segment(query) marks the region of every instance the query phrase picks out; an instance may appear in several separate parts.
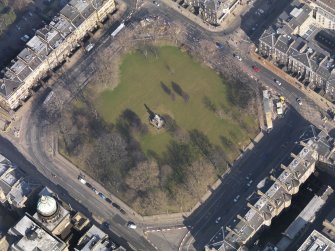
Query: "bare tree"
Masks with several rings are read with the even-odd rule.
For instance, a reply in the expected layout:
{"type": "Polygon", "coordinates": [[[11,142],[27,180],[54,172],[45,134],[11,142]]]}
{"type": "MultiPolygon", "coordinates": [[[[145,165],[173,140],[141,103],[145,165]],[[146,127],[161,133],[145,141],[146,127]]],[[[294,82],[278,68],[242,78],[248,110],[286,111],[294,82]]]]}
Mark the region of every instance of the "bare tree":
{"type": "Polygon", "coordinates": [[[159,168],[157,162],[153,160],[148,160],[137,164],[134,168],[130,170],[127,176],[125,181],[128,186],[132,189],[140,191],[145,191],[150,188],[156,187],[159,183],[159,168]]]}
{"type": "Polygon", "coordinates": [[[187,190],[190,194],[196,198],[200,199],[201,197],[207,189],[207,186],[211,184],[213,182],[215,175],[215,170],[213,166],[208,162],[204,160],[198,160],[200,161],[195,161],[188,169],[188,171],[185,178],[185,185],[187,190]]]}

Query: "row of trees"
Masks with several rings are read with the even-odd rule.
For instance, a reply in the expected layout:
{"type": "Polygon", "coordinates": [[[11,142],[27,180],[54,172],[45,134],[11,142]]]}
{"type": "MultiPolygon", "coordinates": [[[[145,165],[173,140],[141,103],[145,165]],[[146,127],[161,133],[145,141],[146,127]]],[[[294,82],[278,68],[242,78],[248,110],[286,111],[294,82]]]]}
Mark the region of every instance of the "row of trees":
{"type": "MultiPolygon", "coordinates": [[[[143,214],[163,212],[171,205],[177,204],[179,210],[189,209],[202,195],[215,178],[217,173],[221,173],[226,164],[225,156],[221,148],[212,145],[204,134],[196,130],[182,132],[187,135],[183,141],[178,137],[170,142],[165,153],[161,157],[153,154],[149,158],[143,154],[135,137],[139,133],[146,133],[145,126],[134,112],[126,109],[120,116],[115,125],[107,125],[93,112],[87,112],[88,108],[84,106],[62,114],[59,125],[65,147],[66,153],[71,157],[81,161],[80,165],[85,167],[86,172],[106,186],[109,190],[118,194],[143,214]]],[[[167,129],[173,134],[181,131],[174,120],[167,116],[167,129]]]]}
{"type": "Polygon", "coordinates": [[[4,32],[10,24],[14,23],[14,22],[16,19],[16,14],[13,8],[9,6],[7,1],[4,1],[0,2],[0,34],[4,32]]]}

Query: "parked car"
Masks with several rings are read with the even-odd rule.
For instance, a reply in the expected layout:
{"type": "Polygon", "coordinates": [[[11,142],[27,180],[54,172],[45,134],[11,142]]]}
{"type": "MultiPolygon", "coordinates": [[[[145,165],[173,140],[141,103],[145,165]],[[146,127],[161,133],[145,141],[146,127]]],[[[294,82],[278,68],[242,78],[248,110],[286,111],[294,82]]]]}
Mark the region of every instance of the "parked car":
{"type": "Polygon", "coordinates": [[[89,183],[87,181],[86,186],[91,189],[94,187],[89,183]]]}
{"type": "Polygon", "coordinates": [[[105,195],[102,193],[100,192],[98,193],[99,197],[101,197],[104,201],[106,199],[105,195]]]}
{"type": "Polygon", "coordinates": [[[98,196],[99,192],[93,187],[92,188],[92,189],[98,196]]]}
{"type": "Polygon", "coordinates": [[[114,208],[121,209],[121,208],[118,204],[114,203],[112,203],[112,205],[114,208]]]}
{"type": "Polygon", "coordinates": [[[131,229],[136,229],[137,227],[135,223],[130,221],[127,223],[127,227],[131,229]]]}
{"type": "Polygon", "coordinates": [[[78,178],[78,179],[82,184],[86,184],[88,182],[84,179],[83,178],[83,177],[79,175],[78,178]]]}
{"type": "Polygon", "coordinates": [[[299,105],[303,105],[302,104],[301,98],[297,98],[296,100],[299,105]]]}
{"type": "Polygon", "coordinates": [[[108,198],[104,199],[107,200],[105,201],[109,203],[112,204],[112,200],[108,198]]]}
{"type": "Polygon", "coordinates": [[[91,43],[89,44],[85,47],[86,52],[87,51],[88,52],[92,50],[94,48],[95,44],[91,43]]]}
{"type": "Polygon", "coordinates": [[[237,60],[242,61],[242,59],[239,55],[235,54],[233,54],[233,55],[237,60]]]}
{"type": "Polygon", "coordinates": [[[119,211],[124,215],[126,215],[126,211],[124,209],[120,208],[119,211]]]}

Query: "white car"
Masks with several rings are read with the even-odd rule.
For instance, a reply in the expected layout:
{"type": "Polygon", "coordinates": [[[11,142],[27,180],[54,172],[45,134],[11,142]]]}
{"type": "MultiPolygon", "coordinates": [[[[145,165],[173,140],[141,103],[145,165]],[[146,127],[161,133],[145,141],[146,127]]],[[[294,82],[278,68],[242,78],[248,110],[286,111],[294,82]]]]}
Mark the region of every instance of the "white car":
{"type": "Polygon", "coordinates": [[[276,80],[276,82],[280,87],[282,83],[278,80],[276,80]]]}
{"type": "Polygon", "coordinates": [[[130,221],[127,223],[127,227],[131,229],[136,229],[137,227],[135,223],[130,221]]]}
{"type": "Polygon", "coordinates": [[[242,59],[239,55],[235,54],[234,55],[234,56],[237,60],[242,61],[242,59]]]}
{"type": "Polygon", "coordinates": [[[253,180],[250,180],[247,184],[248,187],[250,187],[253,182],[253,180]]]}
{"type": "Polygon", "coordinates": [[[221,217],[218,217],[215,222],[217,225],[221,219],[221,217]]]}
{"type": "Polygon", "coordinates": [[[89,44],[85,47],[86,52],[88,52],[92,50],[94,48],[95,44],[91,43],[89,44]]]}
{"type": "Polygon", "coordinates": [[[88,182],[80,176],[78,176],[78,180],[83,184],[86,184],[88,182]]]}
{"type": "Polygon", "coordinates": [[[302,103],[302,102],[300,98],[297,98],[296,100],[301,107],[302,103]]]}
{"type": "Polygon", "coordinates": [[[239,200],[240,196],[241,195],[237,195],[234,199],[235,204],[238,200],[239,200]]]}

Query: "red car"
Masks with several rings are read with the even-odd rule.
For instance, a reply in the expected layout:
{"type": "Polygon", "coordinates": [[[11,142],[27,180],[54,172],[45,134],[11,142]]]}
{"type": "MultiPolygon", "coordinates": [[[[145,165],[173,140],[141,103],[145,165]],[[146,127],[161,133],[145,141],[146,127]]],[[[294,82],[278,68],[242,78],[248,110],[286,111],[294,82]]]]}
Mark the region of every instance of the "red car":
{"type": "Polygon", "coordinates": [[[252,69],[256,72],[260,72],[260,68],[256,67],[257,66],[252,66],[252,69]]]}

